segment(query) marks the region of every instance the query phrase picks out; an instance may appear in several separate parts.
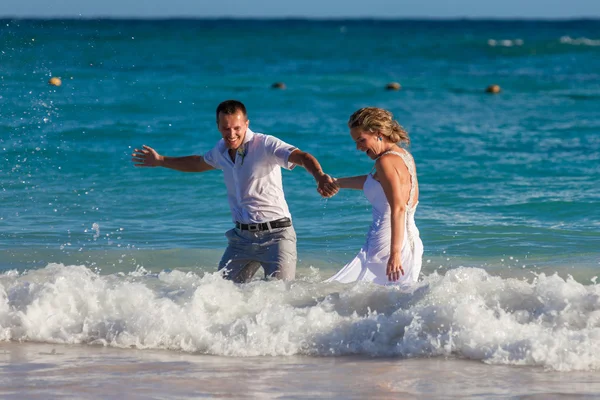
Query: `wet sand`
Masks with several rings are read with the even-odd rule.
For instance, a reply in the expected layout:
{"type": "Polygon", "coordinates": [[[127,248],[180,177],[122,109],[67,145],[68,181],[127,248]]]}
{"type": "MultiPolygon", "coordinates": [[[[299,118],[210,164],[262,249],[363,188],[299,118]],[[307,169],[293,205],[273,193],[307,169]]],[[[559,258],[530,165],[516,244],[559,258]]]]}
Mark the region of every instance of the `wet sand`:
{"type": "Polygon", "coordinates": [[[90,398],[164,399],[211,398],[276,398],[295,399],[322,398],[345,399],[409,399],[426,398],[465,399],[524,398],[531,399],[600,398],[600,372],[560,372],[546,371],[540,368],[488,365],[474,361],[441,358],[417,359],[346,357],[266,357],[236,358],[200,355],[154,350],[121,349],[93,346],[2,342],[0,346],[0,396],[7,399],[90,398]]]}

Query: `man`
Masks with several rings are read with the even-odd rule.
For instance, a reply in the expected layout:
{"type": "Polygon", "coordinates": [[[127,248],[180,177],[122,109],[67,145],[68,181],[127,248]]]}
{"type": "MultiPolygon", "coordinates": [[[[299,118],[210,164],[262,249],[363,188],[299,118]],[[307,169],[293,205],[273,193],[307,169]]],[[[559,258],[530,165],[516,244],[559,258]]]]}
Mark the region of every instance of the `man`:
{"type": "Polygon", "coordinates": [[[163,167],[185,172],[201,172],[217,169],[223,170],[229,203],[235,227],[227,232],[228,246],[219,264],[219,270],[223,272],[225,277],[236,282],[248,282],[261,266],[265,270],[265,276],[288,280],[294,279],[297,259],[296,236],[287,204],[285,200],[282,185],[281,168],[291,169],[298,165],[303,166],[317,181],[319,193],[327,198],[337,191],[331,177],[324,173],[319,163],[313,156],[294,147],[273,136],[252,132],[249,128],[249,123],[245,106],[235,99],[220,103],[216,111],[217,125],[222,137],[213,149],[200,156],[169,157],[160,155],[152,148],[144,145],[142,149],[135,149],[131,157],[136,167],[163,167]]]}

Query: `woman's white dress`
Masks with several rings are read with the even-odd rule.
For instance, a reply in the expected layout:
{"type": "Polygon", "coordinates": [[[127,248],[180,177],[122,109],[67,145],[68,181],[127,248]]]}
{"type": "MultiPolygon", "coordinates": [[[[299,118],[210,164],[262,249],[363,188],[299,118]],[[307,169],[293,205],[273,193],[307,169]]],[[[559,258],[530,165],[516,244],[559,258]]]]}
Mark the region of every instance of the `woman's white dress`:
{"type": "Polygon", "coordinates": [[[390,254],[391,228],[391,210],[381,184],[369,174],[366,179],[363,189],[365,195],[372,206],[372,213],[373,219],[368,233],[366,242],[354,259],[344,266],[338,273],[326,281],[338,281],[344,283],[359,281],[368,281],[383,285],[392,283],[401,285],[413,283],[417,281],[422,265],[423,245],[414,219],[414,215],[417,205],[414,201],[416,186],[416,170],[414,160],[408,152],[400,152],[390,151],[383,154],[395,154],[402,158],[411,176],[411,185],[408,205],[406,209],[404,240],[402,244],[401,261],[404,273],[397,282],[390,282],[386,274],[387,264],[390,254]]]}

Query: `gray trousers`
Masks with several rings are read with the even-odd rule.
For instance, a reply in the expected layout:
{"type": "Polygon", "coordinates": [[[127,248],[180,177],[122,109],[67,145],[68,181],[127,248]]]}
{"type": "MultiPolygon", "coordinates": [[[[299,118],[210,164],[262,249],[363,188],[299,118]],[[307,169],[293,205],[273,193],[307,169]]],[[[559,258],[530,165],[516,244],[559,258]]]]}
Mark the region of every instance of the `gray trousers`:
{"type": "Polygon", "coordinates": [[[219,271],[223,270],[224,277],[238,283],[249,282],[262,265],[266,278],[273,278],[287,280],[295,279],[297,257],[295,229],[291,226],[286,228],[280,228],[269,231],[252,232],[234,228],[225,233],[228,240],[228,245],[219,264],[219,271]]]}

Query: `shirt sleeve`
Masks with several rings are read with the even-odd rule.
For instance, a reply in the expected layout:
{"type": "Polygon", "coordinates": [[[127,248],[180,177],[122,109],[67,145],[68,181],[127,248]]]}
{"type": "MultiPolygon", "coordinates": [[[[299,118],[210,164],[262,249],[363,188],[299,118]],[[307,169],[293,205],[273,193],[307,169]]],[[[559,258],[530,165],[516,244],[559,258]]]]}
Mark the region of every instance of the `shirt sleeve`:
{"type": "Polygon", "coordinates": [[[267,155],[269,155],[274,162],[281,167],[290,170],[294,168],[296,164],[292,163],[288,161],[290,154],[297,148],[273,136],[267,135],[265,137],[265,150],[267,155]]]}
{"type": "Polygon", "coordinates": [[[212,149],[206,152],[203,156],[204,161],[208,164],[217,169],[223,169],[220,163],[221,158],[220,155],[219,143],[217,143],[212,149]]]}

